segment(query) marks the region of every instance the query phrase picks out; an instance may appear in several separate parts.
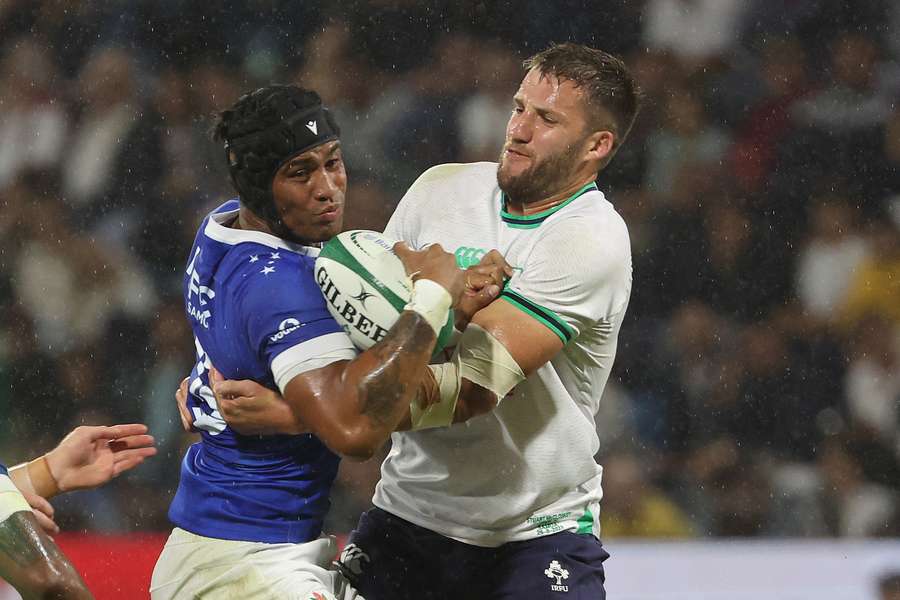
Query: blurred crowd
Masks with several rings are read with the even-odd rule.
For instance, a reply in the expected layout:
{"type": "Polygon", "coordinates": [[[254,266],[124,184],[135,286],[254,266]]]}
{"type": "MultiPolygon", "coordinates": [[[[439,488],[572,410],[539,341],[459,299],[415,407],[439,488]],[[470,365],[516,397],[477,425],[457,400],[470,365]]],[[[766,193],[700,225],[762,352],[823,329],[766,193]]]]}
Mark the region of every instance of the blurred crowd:
{"type": "MultiPolygon", "coordinates": [[[[623,56],[646,93],[645,104],[629,140],[598,183],[628,222],[633,244],[634,288],[614,372],[597,419],[604,476],[603,537],[812,536],[898,536],[900,526],[900,4],[892,0],[644,0],[476,1],[358,0],[340,3],[251,0],[245,2],[4,0],[0,4],[0,454],[8,465],[47,449],[75,424],[139,421],[149,424],[162,453],[111,487],[63,498],[56,509],[62,526],[111,531],[164,530],[184,447],[193,439],[182,433],[172,394],[193,363],[194,350],[180,295],[182,271],[197,226],[206,212],[232,195],[221,150],[208,136],[212,116],[246,91],[269,82],[294,82],[318,90],[339,120],[350,181],[346,228],[380,229],[415,176],[436,163],[497,159],[523,58],[557,40],[587,43],[623,56]]],[[[342,465],[328,528],[346,533],[368,504],[379,469],[377,460],[342,465]]]]}

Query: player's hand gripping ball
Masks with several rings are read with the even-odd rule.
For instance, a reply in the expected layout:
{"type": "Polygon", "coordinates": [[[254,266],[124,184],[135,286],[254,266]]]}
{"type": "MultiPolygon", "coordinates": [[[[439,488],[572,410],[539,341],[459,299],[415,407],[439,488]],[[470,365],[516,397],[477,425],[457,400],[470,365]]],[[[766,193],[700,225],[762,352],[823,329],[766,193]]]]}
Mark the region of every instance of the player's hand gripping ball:
{"type": "MultiPolygon", "coordinates": [[[[315,263],[315,278],[324,296],[330,313],[347,332],[355,346],[361,350],[367,349],[383,338],[394,324],[410,299],[412,283],[401,261],[393,252],[395,242],[374,231],[354,230],[339,234],[324,245],[315,263]]],[[[451,310],[447,322],[439,333],[434,352],[439,353],[451,338],[455,316],[451,310]]]]}

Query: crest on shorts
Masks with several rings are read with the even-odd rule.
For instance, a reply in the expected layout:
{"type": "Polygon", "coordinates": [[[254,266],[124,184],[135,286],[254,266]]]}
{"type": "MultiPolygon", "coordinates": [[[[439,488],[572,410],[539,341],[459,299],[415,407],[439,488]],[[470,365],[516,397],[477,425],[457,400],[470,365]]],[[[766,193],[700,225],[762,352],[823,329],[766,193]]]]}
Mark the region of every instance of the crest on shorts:
{"type": "Polygon", "coordinates": [[[361,575],[366,564],[371,562],[369,555],[363,551],[360,547],[353,543],[349,543],[344,549],[341,554],[339,561],[339,565],[341,569],[346,575],[355,576],[361,575]]]}
{"type": "Polygon", "coordinates": [[[311,597],[307,600],[327,600],[325,596],[322,594],[318,592],[313,592],[311,597]]]}
{"type": "Polygon", "coordinates": [[[568,592],[568,586],[562,584],[562,581],[568,579],[569,575],[569,571],[562,567],[560,563],[556,560],[552,560],[549,565],[548,568],[544,570],[544,574],[551,579],[555,579],[556,583],[550,586],[552,591],[568,592]]]}

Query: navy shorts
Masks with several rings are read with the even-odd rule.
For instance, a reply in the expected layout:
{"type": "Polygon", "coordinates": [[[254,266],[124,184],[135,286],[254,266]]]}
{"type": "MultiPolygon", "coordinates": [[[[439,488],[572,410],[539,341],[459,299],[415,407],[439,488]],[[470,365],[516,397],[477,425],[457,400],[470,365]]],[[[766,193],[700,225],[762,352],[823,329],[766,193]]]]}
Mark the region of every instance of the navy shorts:
{"type": "Polygon", "coordinates": [[[459,542],[408,522],[378,508],[373,508],[361,516],[357,529],[352,533],[337,565],[366,600],[605,600],[603,561],[609,556],[595,536],[565,532],[519,542],[511,542],[496,548],[484,548],[459,542]]]}

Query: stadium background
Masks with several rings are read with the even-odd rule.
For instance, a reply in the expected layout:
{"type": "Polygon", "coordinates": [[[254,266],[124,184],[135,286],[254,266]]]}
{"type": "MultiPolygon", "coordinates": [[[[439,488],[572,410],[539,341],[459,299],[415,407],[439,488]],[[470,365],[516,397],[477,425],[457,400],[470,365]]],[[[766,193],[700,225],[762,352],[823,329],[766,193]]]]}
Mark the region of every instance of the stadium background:
{"type": "MultiPolygon", "coordinates": [[[[588,43],[623,56],[647,95],[629,142],[598,181],[630,225],[634,257],[634,289],[614,371],[598,418],[605,491],[602,519],[606,544],[625,538],[818,538],[893,538],[900,534],[900,4],[889,0],[663,0],[475,2],[469,1],[358,0],[338,3],[249,0],[245,2],[0,0],[0,455],[8,465],[48,449],[75,424],[135,421],[148,423],[162,452],[135,472],[104,488],[55,500],[59,524],[68,532],[133,536],[168,530],[165,511],[176,486],[180,456],[191,437],[181,433],[172,393],[193,362],[193,348],[179,295],[182,269],[196,226],[207,210],[232,195],[220,149],[209,140],[210,114],[231,104],[241,92],[271,81],[296,82],[317,89],[338,117],[350,179],[346,227],[380,229],[414,176],[435,163],[496,159],[523,58],[556,40],[588,43]]],[[[327,529],[347,533],[369,501],[379,462],[343,464],[327,529]]]]}

